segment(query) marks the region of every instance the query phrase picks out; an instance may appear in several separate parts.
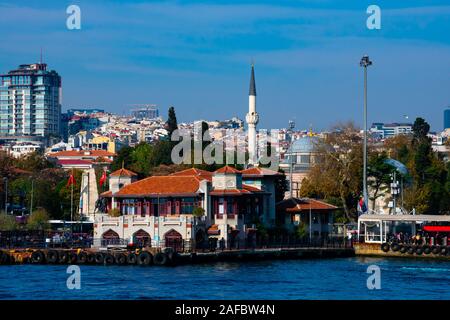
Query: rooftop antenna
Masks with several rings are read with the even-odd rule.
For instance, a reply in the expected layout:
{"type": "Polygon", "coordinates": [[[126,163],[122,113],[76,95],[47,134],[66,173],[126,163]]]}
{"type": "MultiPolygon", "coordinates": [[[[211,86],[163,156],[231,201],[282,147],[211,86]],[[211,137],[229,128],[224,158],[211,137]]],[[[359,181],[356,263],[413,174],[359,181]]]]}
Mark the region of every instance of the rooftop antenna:
{"type": "Polygon", "coordinates": [[[43,51],[41,46],[40,51],[40,63],[41,65],[43,61],[42,57],[43,55],[42,51],[43,51]]]}

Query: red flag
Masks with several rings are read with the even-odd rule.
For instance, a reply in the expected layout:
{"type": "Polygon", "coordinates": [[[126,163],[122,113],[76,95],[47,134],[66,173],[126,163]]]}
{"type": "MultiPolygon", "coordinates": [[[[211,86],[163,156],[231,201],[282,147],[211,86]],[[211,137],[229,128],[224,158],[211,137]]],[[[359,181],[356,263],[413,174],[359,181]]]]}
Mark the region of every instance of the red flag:
{"type": "Polygon", "coordinates": [[[74,185],[75,183],[75,181],[73,173],[71,173],[68,180],[67,185],[67,186],[74,185]]]}
{"type": "Polygon", "coordinates": [[[107,180],[106,171],[103,171],[103,175],[101,177],[99,181],[100,185],[101,188],[103,185],[106,181],[107,180]]]}

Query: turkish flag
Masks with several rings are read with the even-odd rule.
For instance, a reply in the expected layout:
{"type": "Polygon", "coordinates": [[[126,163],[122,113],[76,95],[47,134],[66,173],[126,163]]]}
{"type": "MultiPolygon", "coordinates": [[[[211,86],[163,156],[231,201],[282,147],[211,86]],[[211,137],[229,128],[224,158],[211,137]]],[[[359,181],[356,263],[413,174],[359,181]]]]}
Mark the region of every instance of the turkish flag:
{"type": "Polygon", "coordinates": [[[67,186],[74,185],[75,183],[75,181],[73,173],[71,173],[68,180],[67,185],[67,186]]]}
{"type": "Polygon", "coordinates": [[[102,187],[105,182],[106,182],[107,178],[106,171],[103,171],[103,175],[101,177],[99,181],[100,186],[102,187]]]}

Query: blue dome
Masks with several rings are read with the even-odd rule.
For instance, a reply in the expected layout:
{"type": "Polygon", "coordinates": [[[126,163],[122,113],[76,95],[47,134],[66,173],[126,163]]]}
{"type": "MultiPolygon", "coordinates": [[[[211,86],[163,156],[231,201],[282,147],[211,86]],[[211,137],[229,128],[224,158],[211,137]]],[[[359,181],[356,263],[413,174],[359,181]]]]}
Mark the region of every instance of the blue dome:
{"type": "Polygon", "coordinates": [[[404,176],[406,176],[410,173],[409,172],[406,166],[402,163],[394,159],[389,158],[385,160],[385,164],[386,163],[394,167],[397,171],[398,172],[404,176]]]}
{"type": "Polygon", "coordinates": [[[319,138],[315,136],[304,136],[299,139],[294,141],[289,148],[287,152],[288,153],[309,153],[313,152],[318,142],[319,142],[319,138]]]}

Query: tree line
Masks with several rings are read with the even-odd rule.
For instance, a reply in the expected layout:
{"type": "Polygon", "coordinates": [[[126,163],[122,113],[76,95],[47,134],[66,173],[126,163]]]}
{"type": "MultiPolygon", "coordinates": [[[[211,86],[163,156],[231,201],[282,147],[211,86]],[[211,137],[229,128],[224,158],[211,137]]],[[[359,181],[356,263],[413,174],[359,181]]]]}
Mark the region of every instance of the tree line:
{"type": "MultiPolygon", "coordinates": [[[[403,207],[409,211],[415,209],[417,214],[450,214],[450,162],[446,162],[444,156],[432,150],[432,141],[428,136],[430,128],[429,124],[422,118],[418,118],[413,122],[413,135],[400,135],[387,139],[382,143],[369,142],[368,151],[368,185],[370,190],[369,207],[374,209],[376,200],[384,194],[390,192],[391,173],[396,169],[385,160],[391,158],[399,161],[407,167],[408,173],[404,176],[398,172],[398,178],[404,180],[403,207]]],[[[357,204],[362,194],[363,162],[362,138],[358,129],[351,123],[337,124],[315,147],[316,160],[302,184],[300,192],[301,196],[320,198],[325,200],[342,208],[342,221],[348,221],[357,219],[357,204]]]]}

